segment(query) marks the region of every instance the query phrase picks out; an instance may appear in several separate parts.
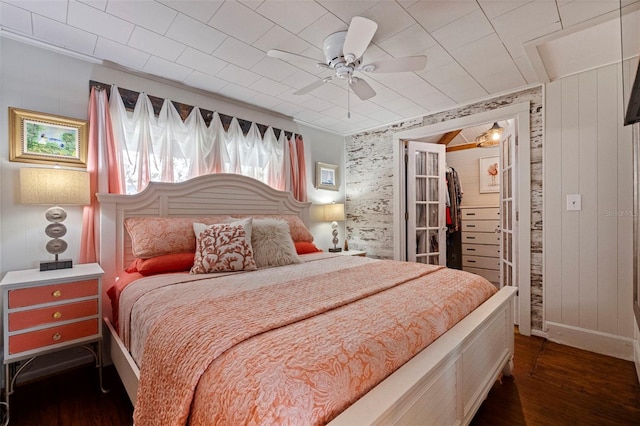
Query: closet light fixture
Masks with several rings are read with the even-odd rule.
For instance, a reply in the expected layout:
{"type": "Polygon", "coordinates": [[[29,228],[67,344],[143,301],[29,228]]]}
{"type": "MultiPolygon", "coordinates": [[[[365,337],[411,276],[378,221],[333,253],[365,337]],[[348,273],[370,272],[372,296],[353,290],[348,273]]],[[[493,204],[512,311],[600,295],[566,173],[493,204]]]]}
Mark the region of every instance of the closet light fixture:
{"type": "Polygon", "coordinates": [[[478,147],[494,147],[499,146],[500,138],[504,130],[503,128],[499,126],[497,122],[494,122],[493,126],[488,130],[480,135],[475,139],[476,145],[478,147]]]}

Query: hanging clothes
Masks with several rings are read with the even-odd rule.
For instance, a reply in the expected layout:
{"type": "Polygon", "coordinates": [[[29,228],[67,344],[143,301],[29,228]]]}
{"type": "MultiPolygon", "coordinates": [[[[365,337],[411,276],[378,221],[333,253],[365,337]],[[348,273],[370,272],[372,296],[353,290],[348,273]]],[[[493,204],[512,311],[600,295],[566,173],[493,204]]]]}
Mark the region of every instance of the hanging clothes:
{"type": "Polygon", "coordinates": [[[461,230],[461,215],[460,204],[461,206],[463,192],[460,183],[457,172],[452,168],[448,167],[446,170],[447,196],[447,223],[449,232],[453,232],[461,230]]]}

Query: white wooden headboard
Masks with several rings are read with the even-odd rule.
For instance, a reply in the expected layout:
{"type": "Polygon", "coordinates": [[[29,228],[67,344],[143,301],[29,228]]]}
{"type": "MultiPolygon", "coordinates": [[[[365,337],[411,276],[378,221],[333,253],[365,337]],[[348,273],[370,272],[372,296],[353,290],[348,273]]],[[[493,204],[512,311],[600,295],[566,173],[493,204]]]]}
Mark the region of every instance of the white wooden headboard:
{"type": "Polygon", "coordinates": [[[242,214],[251,215],[274,214],[296,214],[309,226],[309,208],[312,203],[305,203],[295,200],[290,192],[278,191],[255,179],[235,174],[210,174],[179,183],[163,183],[151,182],[143,192],[133,195],[97,194],[100,207],[97,227],[99,230],[98,259],[105,272],[104,285],[106,289],[110,287],[118,273],[126,267],[125,261],[130,259],[131,241],[123,225],[125,219],[129,217],[151,216],[158,217],[200,217],[210,215],[242,214]]]}

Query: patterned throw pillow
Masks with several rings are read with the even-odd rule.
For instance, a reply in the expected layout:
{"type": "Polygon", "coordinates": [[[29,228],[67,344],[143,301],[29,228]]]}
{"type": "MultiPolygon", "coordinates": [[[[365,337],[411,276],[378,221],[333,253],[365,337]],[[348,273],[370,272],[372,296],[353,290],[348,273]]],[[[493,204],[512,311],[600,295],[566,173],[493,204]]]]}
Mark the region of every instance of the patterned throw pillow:
{"type": "Polygon", "coordinates": [[[196,240],[196,246],[194,264],[189,273],[195,274],[254,270],[257,269],[253,256],[253,252],[251,244],[251,233],[252,219],[248,218],[237,222],[208,225],[197,223],[193,224],[196,240]]]}

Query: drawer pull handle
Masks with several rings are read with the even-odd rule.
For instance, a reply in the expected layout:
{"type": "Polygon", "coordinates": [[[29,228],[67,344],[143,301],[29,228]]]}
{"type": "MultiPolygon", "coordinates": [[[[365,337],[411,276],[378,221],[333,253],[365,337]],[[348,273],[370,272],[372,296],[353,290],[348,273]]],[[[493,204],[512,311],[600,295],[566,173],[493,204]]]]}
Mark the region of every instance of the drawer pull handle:
{"type": "Polygon", "coordinates": [[[470,228],[475,228],[475,225],[469,224],[467,224],[467,227],[470,228]]]}
{"type": "Polygon", "coordinates": [[[475,237],[471,236],[467,236],[467,239],[475,239],[475,237]]]}
{"type": "Polygon", "coordinates": [[[469,213],[471,212],[465,214],[468,216],[474,216],[477,214],[475,213],[469,213]]]}
{"type": "Polygon", "coordinates": [[[56,298],[60,297],[62,294],[60,290],[55,290],[52,294],[53,297],[56,298]]]}
{"type": "Polygon", "coordinates": [[[476,261],[474,260],[468,260],[468,263],[476,263],[476,261]]]}
{"type": "Polygon", "coordinates": [[[476,249],[474,248],[467,248],[467,251],[476,251],[476,249]]]}
{"type": "Polygon", "coordinates": [[[56,341],[60,340],[62,336],[61,335],[60,333],[55,333],[52,337],[53,340],[56,341]]]}
{"type": "Polygon", "coordinates": [[[55,319],[58,319],[62,317],[62,316],[61,312],[57,311],[51,316],[55,319]]]}

